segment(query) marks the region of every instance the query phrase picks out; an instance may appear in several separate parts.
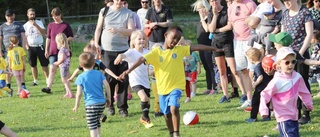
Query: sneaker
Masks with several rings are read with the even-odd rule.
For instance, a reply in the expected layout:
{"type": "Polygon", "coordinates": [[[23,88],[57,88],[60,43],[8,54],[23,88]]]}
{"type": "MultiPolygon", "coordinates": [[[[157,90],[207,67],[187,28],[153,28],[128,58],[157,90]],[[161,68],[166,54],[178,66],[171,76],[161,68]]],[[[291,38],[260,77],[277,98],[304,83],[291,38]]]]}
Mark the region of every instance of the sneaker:
{"type": "Polygon", "coordinates": [[[251,123],[256,122],[258,120],[256,119],[249,118],[244,120],[246,121],[244,122],[251,123]]]}
{"type": "Polygon", "coordinates": [[[237,109],[243,109],[251,106],[251,101],[246,100],[240,107],[237,107],[237,109]]]}
{"type": "Polygon", "coordinates": [[[187,103],[191,101],[191,100],[188,96],[185,101],[185,103],[187,103]]]}
{"type": "Polygon", "coordinates": [[[230,98],[228,98],[225,96],[224,96],[220,99],[219,103],[230,102],[230,98]]]}
{"type": "Polygon", "coordinates": [[[251,112],[252,108],[253,107],[247,107],[243,109],[245,110],[243,111],[247,112],[251,112]]]}
{"type": "Polygon", "coordinates": [[[210,93],[210,89],[209,91],[208,89],[204,91],[203,94],[205,94],[205,95],[210,93]]]}
{"type": "Polygon", "coordinates": [[[146,129],[147,127],[147,129],[152,127],[153,127],[153,125],[155,124],[151,123],[150,119],[148,119],[144,120],[141,116],[140,121],[140,123],[144,125],[146,129]]]}
{"type": "Polygon", "coordinates": [[[311,123],[311,119],[310,116],[303,115],[298,121],[300,125],[301,123],[301,125],[311,123]]]}
{"type": "Polygon", "coordinates": [[[48,88],[42,88],[42,92],[49,94],[51,94],[52,93],[50,88],[46,87],[48,88]]]}
{"type": "Polygon", "coordinates": [[[25,85],[22,85],[22,89],[27,89],[25,85]]]}
{"type": "Polygon", "coordinates": [[[131,100],[132,99],[132,95],[133,94],[129,93],[127,95],[127,100],[131,100]]]}
{"type": "Polygon", "coordinates": [[[270,117],[276,118],[275,117],[275,115],[274,111],[271,111],[270,117]]]}
{"type": "Polygon", "coordinates": [[[265,117],[267,118],[262,118],[261,122],[262,121],[263,122],[267,121],[271,121],[271,118],[269,117],[265,117]]]}
{"type": "Polygon", "coordinates": [[[247,99],[247,96],[243,94],[240,99],[240,104],[244,103],[247,99]]]}
{"type": "Polygon", "coordinates": [[[11,97],[13,96],[13,89],[10,89],[10,92],[8,92],[8,96],[11,97]]]}
{"type": "Polygon", "coordinates": [[[195,92],[191,92],[191,96],[190,94],[191,98],[192,98],[196,96],[196,93],[195,92]]]}
{"type": "Polygon", "coordinates": [[[239,97],[239,93],[237,92],[232,92],[230,96],[230,98],[235,98],[239,97]]]}
{"type": "Polygon", "coordinates": [[[128,111],[126,110],[119,110],[119,115],[122,117],[128,117],[128,111]]]}
{"type": "Polygon", "coordinates": [[[164,115],[163,113],[159,112],[155,112],[154,115],[156,117],[160,117],[164,115]]]}
{"type": "Polygon", "coordinates": [[[216,90],[211,90],[209,94],[209,95],[218,94],[218,91],[216,90]]]}
{"type": "Polygon", "coordinates": [[[34,82],[33,82],[32,86],[37,86],[38,84],[34,82]]]}
{"type": "Polygon", "coordinates": [[[103,114],[102,114],[100,118],[101,122],[105,122],[107,120],[107,116],[103,114]]]}
{"type": "Polygon", "coordinates": [[[107,113],[110,117],[111,116],[115,115],[115,109],[113,108],[109,108],[107,109],[107,113]]]}

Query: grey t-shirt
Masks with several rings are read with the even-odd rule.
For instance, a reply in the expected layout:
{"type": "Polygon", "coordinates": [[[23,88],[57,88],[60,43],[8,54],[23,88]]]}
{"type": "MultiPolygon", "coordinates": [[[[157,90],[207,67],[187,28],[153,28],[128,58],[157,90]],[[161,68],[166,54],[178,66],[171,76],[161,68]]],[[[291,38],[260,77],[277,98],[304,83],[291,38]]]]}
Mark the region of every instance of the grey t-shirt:
{"type": "Polygon", "coordinates": [[[1,35],[3,39],[3,43],[6,49],[10,44],[9,40],[11,36],[16,35],[18,37],[19,41],[19,45],[22,46],[21,43],[22,43],[21,34],[25,32],[23,25],[19,22],[14,21],[13,23],[9,25],[5,23],[3,23],[0,27],[0,35],[1,35]]]}
{"type": "MultiPolygon", "coordinates": [[[[119,29],[119,28],[123,29],[127,29],[128,23],[129,18],[133,19],[132,15],[132,11],[126,8],[122,8],[118,10],[116,10],[111,7],[110,7],[108,11],[108,12],[104,18],[103,30],[101,35],[101,46],[103,50],[108,51],[112,51],[116,52],[120,51],[124,51],[130,48],[128,43],[129,37],[120,33],[117,33],[113,34],[108,31],[108,29],[113,28],[119,29]]],[[[103,8],[100,10],[100,14],[103,14],[105,8],[103,8]]]]}

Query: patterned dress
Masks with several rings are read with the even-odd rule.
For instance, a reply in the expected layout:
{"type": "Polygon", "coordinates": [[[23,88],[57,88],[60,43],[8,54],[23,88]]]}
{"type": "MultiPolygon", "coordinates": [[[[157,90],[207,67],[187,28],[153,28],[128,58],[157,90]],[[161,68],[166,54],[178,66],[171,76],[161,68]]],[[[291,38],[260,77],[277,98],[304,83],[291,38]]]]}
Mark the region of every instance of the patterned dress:
{"type": "Polygon", "coordinates": [[[320,10],[318,10],[313,7],[311,8],[309,8],[309,10],[312,14],[313,18],[319,22],[320,22],[320,10]]]}

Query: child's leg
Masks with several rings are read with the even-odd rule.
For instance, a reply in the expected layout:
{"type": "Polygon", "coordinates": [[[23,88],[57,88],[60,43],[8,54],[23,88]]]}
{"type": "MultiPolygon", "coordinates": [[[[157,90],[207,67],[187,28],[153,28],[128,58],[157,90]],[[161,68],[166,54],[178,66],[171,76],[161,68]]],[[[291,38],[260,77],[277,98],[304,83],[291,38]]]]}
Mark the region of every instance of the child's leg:
{"type": "Polygon", "coordinates": [[[91,137],[99,137],[100,135],[100,129],[101,125],[100,122],[100,118],[104,110],[105,106],[105,104],[100,104],[98,105],[86,106],[86,114],[87,124],[90,130],[90,133],[91,137]]]}
{"type": "Polygon", "coordinates": [[[55,72],[56,74],[57,67],[53,65],[50,65],[50,69],[49,78],[47,80],[47,87],[51,89],[53,83],[55,72]]]}
{"type": "Polygon", "coordinates": [[[154,109],[155,113],[160,113],[159,100],[158,94],[157,91],[158,93],[157,89],[156,82],[155,80],[152,80],[151,87],[152,93],[153,91],[154,99],[154,109]]]}
{"type": "Polygon", "coordinates": [[[298,137],[300,136],[299,131],[299,125],[298,121],[288,120],[287,121],[281,122],[278,123],[278,126],[280,134],[281,137],[287,137],[285,136],[292,137],[298,137]]]}
{"type": "Polygon", "coordinates": [[[173,133],[173,136],[179,136],[180,121],[180,117],[179,108],[180,107],[179,100],[181,96],[182,91],[177,89],[172,91],[167,96],[167,102],[166,102],[162,99],[161,98],[160,102],[163,101],[166,103],[161,103],[159,104],[166,105],[166,108],[170,110],[165,110],[168,111],[164,114],[168,114],[166,116],[166,122],[170,133],[174,132],[173,133]]]}
{"type": "Polygon", "coordinates": [[[176,136],[179,136],[180,118],[179,108],[175,106],[170,106],[170,111],[172,115],[172,123],[174,134],[172,135],[176,136]]]}
{"type": "Polygon", "coordinates": [[[259,111],[260,99],[260,95],[261,91],[259,91],[255,90],[252,98],[252,109],[250,113],[250,118],[255,119],[257,119],[257,116],[259,111]]]}
{"type": "Polygon", "coordinates": [[[0,133],[8,137],[17,137],[17,135],[9,128],[4,125],[6,124],[1,121],[0,122],[0,133]]]}
{"type": "Polygon", "coordinates": [[[190,81],[188,80],[186,80],[186,94],[187,98],[190,98],[190,81]]]}
{"type": "Polygon", "coordinates": [[[22,76],[20,75],[16,75],[18,76],[15,76],[18,89],[18,95],[19,95],[22,88],[22,76]]]}
{"type": "Polygon", "coordinates": [[[66,94],[68,94],[70,98],[73,98],[74,96],[72,93],[70,83],[68,80],[68,79],[70,76],[69,68],[60,68],[61,77],[62,83],[64,83],[65,88],[66,92],[66,94]]]}
{"type": "Polygon", "coordinates": [[[141,103],[142,116],[144,120],[150,119],[149,116],[149,109],[150,107],[149,98],[147,94],[142,86],[138,85],[139,86],[134,86],[133,89],[135,91],[139,89],[140,89],[137,93],[140,99],[141,103]]]}

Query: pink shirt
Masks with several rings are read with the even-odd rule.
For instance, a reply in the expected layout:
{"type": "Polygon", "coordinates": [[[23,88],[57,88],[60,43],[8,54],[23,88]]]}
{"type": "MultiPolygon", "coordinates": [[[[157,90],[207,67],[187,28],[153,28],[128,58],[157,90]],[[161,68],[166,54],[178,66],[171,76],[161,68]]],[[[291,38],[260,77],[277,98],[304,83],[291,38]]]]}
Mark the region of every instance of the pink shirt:
{"type": "Polygon", "coordinates": [[[260,112],[261,116],[266,115],[268,115],[268,110],[269,110],[266,104],[271,100],[272,104],[274,108],[275,115],[277,122],[281,122],[289,120],[293,120],[297,121],[298,119],[297,101],[298,97],[300,97],[302,101],[308,109],[312,110],[313,108],[312,98],[310,93],[305,84],[304,80],[303,80],[301,75],[295,71],[293,71],[291,75],[286,74],[278,72],[275,73],[274,77],[270,82],[268,85],[261,93],[259,112],[260,112]]]}
{"type": "Polygon", "coordinates": [[[257,6],[256,5],[252,0],[244,0],[240,3],[234,2],[229,6],[228,11],[228,16],[229,22],[231,22],[233,26],[234,38],[236,40],[245,40],[245,41],[249,40],[250,34],[250,28],[246,25],[245,20],[246,19],[254,12],[257,6]]]}

